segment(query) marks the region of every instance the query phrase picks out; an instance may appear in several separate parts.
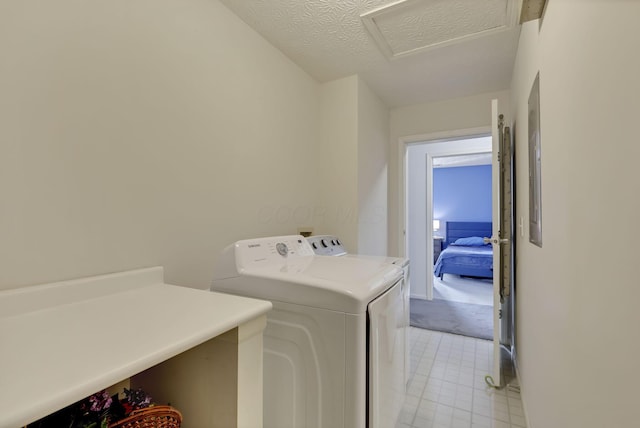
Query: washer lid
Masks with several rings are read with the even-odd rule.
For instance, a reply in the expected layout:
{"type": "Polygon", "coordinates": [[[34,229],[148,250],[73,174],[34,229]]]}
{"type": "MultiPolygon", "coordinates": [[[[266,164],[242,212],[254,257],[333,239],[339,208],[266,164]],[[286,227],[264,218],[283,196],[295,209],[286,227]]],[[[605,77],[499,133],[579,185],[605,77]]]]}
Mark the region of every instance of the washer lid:
{"type": "Polygon", "coordinates": [[[409,265],[409,259],[407,258],[396,257],[384,256],[373,256],[365,255],[351,254],[349,253],[344,255],[346,256],[344,257],[357,258],[372,260],[377,260],[382,261],[388,263],[394,264],[400,267],[404,267],[409,265]]]}
{"type": "Polygon", "coordinates": [[[249,296],[351,313],[364,313],[369,302],[376,298],[402,278],[403,272],[399,267],[378,261],[326,256],[309,256],[290,261],[284,264],[245,269],[240,273],[243,278],[252,278],[252,280],[238,281],[235,285],[236,291],[240,288],[244,290],[242,294],[249,296]]]}
{"type": "Polygon", "coordinates": [[[398,265],[404,268],[409,265],[409,259],[407,258],[383,256],[373,256],[348,253],[339,238],[333,235],[314,235],[306,238],[316,255],[343,256],[365,258],[381,260],[398,265]]]}
{"type": "Polygon", "coordinates": [[[285,260],[280,263],[257,267],[249,267],[241,269],[240,273],[246,275],[258,275],[281,280],[298,282],[304,284],[320,284],[319,287],[347,289],[369,289],[372,283],[377,283],[384,279],[388,282],[394,282],[402,271],[384,260],[373,259],[319,256],[307,256],[290,260],[285,260]]]}

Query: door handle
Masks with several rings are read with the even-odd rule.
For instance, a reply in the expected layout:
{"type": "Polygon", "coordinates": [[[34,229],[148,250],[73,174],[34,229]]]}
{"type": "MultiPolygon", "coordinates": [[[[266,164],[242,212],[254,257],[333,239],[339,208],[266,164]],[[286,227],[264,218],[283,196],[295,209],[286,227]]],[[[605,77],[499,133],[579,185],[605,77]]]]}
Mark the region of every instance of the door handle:
{"type": "Polygon", "coordinates": [[[486,244],[506,244],[510,242],[510,240],[506,238],[499,239],[495,238],[491,238],[485,237],[484,236],[483,241],[486,244]]]}

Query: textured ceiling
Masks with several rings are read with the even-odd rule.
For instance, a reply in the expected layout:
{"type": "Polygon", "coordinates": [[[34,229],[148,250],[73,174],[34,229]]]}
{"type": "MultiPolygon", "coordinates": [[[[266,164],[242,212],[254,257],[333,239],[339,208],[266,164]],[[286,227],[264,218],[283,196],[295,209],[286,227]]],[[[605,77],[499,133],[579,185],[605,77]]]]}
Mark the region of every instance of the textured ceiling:
{"type": "Polygon", "coordinates": [[[509,18],[522,0],[405,0],[401,1],[381,0],[220,0],[226,6],[318,81],[325,82],[359,73],[372,89],[391,107],[408,105],[504,89],[509,86],[519,31],[517,26],[509,28],[509,18]],[[367,29],[361,15],[373,22],[379,31],[378,35],[367,29]],[[397,4],[401,7],[389,13],[384,8],[390,4],[397,4]],[[380,46],[380,35],[387,48],[380,46]]]}

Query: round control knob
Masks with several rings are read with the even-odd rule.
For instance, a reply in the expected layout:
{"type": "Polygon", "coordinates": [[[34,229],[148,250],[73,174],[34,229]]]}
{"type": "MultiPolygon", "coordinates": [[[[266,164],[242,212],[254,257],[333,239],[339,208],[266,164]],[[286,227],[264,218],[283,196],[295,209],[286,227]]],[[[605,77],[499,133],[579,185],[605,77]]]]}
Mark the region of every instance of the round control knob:
{"type": "Polygon", "coordinates": [[[288,252],[288,248],[286,244],[284,243],[277,243],[276,246],[277,253],[284,257],[285,256],[287,256],[288,252]]]}
{"type": "Polygon", "coordinates": [[[313,249],[317,249],[318,247],[316,243],[314,242],[310,245],[312,245],[313,249]]]}
{"type": "Polygon", "coordinates": [[[322,246],[326,248],[327,247],[328,247],[327,241],[324,239],[322,239],[321,242],[322,246]]]}
{"type": "Polygon", "coordinates": [[[336,243],[339,245],[342,245],[340,241],[338,240],[340,239],[336,239],[336,243]]]}

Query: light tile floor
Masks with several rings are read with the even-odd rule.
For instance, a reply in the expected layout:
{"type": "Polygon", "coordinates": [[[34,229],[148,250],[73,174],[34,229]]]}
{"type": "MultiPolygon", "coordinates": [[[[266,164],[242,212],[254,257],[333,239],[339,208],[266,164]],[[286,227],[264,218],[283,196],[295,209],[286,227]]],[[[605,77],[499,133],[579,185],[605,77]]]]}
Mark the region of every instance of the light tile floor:
{"type": "Polygon", "coordinates": [[[405,402],[396,428],[522,428],[526,426],[520,394],[510,388],[499,390],[487,387],[484,376],[491,373],[492,357],[492,342],[485,340],[410,327],[410,341],[411,377],[405,402]]]}

